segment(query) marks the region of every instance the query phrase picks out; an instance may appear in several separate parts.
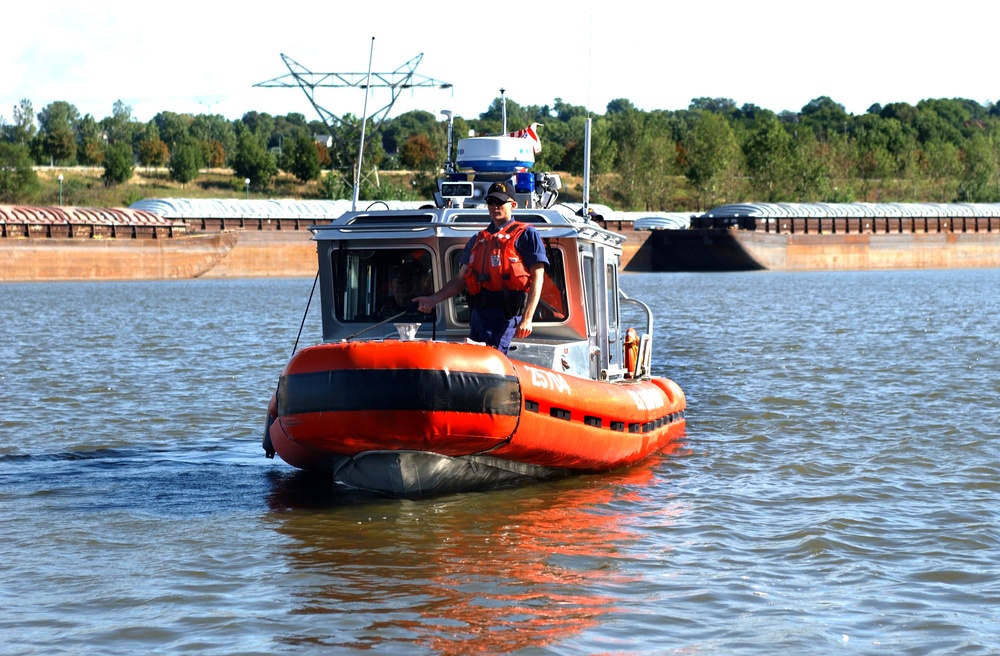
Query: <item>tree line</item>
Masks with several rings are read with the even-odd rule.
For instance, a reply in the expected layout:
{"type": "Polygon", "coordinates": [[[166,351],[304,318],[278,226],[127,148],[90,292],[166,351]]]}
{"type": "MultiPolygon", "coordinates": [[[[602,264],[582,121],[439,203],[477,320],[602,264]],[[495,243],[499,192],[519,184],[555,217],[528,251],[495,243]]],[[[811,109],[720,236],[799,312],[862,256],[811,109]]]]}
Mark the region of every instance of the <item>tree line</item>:
{"type": "MultiPolygon", "coordinates": [[[[798,112],[777,112],[723,98],[696,98],[683,110],[639,110],[627,99],[612,100],[601,115],[556,99],[552,105],[524,106],[497,97],[477,118],[454,117],[454,134],[500,134],[505,111],[508,132],[537,123],[543,146],[534,169],[583,175],[585,122],[591,118],[591,199],[624,210],[699,210],[730,202],[1000,202],[1000,103],[983,105],[968,99],[927,99],[912,105],[905,103],[875,104],[864,114],[854,115],[826,96],[812,100],[798,112]]],[[[294,112],[281,117],[252,111],[233,121],[220,115],[161,112],[144,124],[133,118],[129,106],[116,101],[111,115],[99,120],[64,101],[53,102],[36,113],[29,99],[14,107],[11,120],[0,114],[0,203],[29,203],[40,194],[35,166],[102,166],[104,185],[113,186],[129,181],[135,167],[166,167],[170,178],[187,185],[205,168],[231,168],[236,190],[248,179],[265,194],[281,170],[306,183],[306,195],[318,198],[350,198],[362,120],[349,114],[341,118],[334,136],[324,123],[294,112]]],[[[378,176],[364,175],[361,181],[361,198],[429,199],[446,156],[447,123],[428,111],[415,110],[366,128],[368,139],[364,155],[365,169],[414,171],[409,185],[379,183],[378,176]]]]}

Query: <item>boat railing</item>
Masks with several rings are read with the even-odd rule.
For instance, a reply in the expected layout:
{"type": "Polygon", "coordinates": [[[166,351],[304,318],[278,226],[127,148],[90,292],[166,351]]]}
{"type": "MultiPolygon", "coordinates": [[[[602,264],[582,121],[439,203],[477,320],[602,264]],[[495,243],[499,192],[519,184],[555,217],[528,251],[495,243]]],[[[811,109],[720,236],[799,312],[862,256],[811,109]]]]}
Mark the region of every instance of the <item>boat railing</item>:
{"type": "Polygon", "coordinates": [[[646,321],[646,326],[645,333],[649,335],[653,335],[653,318],[651,308],[645,303],[637,299],[629,297],[623,290],[619,289],[619,296],[621,304],[635,306],[644,314],[646,321]]]}
{"type": "Polygon", "coordinates": [[[644,332],[640,336],[639,354],[637,360],[637,365],[635,373],[636,378],[644,377],[649,375],[651,370],[651,347],[653,331],[653,317],[651,309],[647,304],[639,300],[629,297],[623,290],[619,289],[620,305],[627,305],[636,307],[644,314],[646,321],[646,327],[644,332]]]}

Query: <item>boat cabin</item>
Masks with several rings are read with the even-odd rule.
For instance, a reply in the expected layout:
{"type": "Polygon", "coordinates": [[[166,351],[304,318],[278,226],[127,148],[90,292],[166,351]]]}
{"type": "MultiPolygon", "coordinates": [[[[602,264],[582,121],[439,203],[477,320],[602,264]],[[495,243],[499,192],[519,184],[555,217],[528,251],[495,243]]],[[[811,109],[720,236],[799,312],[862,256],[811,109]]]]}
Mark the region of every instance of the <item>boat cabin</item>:
{"type": "MultiPolygon", "coordinates": [[[[469,332],[470,309],[463,293],[438,305],[434,314],[422,314],[407,299],[433,292],[458,273],[460,257],[467,241],[491,222],[487,210],[462,208],[428,208],[409,211],[375,209],[346,213],[329,224],[311,227],[318,251],[323,333],[324,342],[367,340],[426,339],[465,341],[469,332]]],[[[618,293],[618,274],[622,237],[561,206],[550,208],[514,209],[514,219],[532,224],[544,240],[550,265],[546,268],[541,300],[533,321],[533,332],[527,339],[514,339],[507,356],[563,373],[598,380],[613,380],[648,374],[648,335],[652,332],[650,308],[618,293]],[[621,302],[634,303],[646,312],[645,370],[627,372],[624,367],[623,330],[619,323],[621,302]]]]}
{"type": "Polygon", "coordinates": [[[491,222],[484,199],[491,184],[505,180],[515,189],[514,220],[531,224],[543,238],[549,262],[531,336],[512,341],[508,357],[574,376],[609,381],[649,376],[652,319],[649,307],[622,294],[617,283],[623,236],[600,227],[592,219],[556,202],[561,184],[558,174],[530,172],[534,153],[527,139],[504,136],[460,139],[455,161],[448,161],[433,205],[411,210],[390,210],[377,201],[364,210],[344,213],[327,225],[311,226],[318,252],[324,341],[419,339],[463,341],[468,337],[471,311],[464,293],[438,305],[434,313],[422,314],[408,298],[430,294],[459,273],[461,256],[467,241],[491,222]],[[626,330],[620,324],[621,303],[633,303],[645,316],[647,327],[635,345],[625,345],[626,330]],[[626,348],[631,348],[626,368],[626,348]]]}

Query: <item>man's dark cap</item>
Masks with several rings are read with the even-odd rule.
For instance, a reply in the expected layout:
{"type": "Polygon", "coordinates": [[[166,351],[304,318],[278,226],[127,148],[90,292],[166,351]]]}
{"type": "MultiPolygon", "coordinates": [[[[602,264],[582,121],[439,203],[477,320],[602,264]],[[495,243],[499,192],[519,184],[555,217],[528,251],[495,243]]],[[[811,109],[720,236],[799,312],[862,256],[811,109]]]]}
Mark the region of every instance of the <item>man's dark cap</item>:
{"type": "Polygon", "coordinates": [[[503,202],[514,201],[513,190],[509,182],[496,182],[490,186],[486,198],[495,198],[503,202]]]}

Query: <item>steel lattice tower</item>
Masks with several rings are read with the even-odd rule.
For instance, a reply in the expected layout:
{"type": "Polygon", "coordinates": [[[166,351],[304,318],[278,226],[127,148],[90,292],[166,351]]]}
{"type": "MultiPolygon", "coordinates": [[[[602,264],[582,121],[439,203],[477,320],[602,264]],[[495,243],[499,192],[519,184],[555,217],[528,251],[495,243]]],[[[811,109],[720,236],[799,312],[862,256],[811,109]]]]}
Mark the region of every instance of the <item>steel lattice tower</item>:
{"type": "MultiPolygon", "coordinates": [[[[342,119],[317,103],[315,96],[317,88],[334,87],[353,87],[368,90],[368,73],[314,73],[284,54],[280,54],[290,73],[252,85],[258,87],[287,88],[300,87],[328,130],[339,151],[343,148],[342,119]]],[[[453,88],[452,84],[415,74],[416,67],[423,58],[422,52],[394,71],[386,73],[371,72],[371,88],[383,87],[391,89],[390,103],[371,114],[372,129],[365,139],[364,148],[380,133],[386,119],[400,93],[405,89],[420,88],[453,88]]]]}

